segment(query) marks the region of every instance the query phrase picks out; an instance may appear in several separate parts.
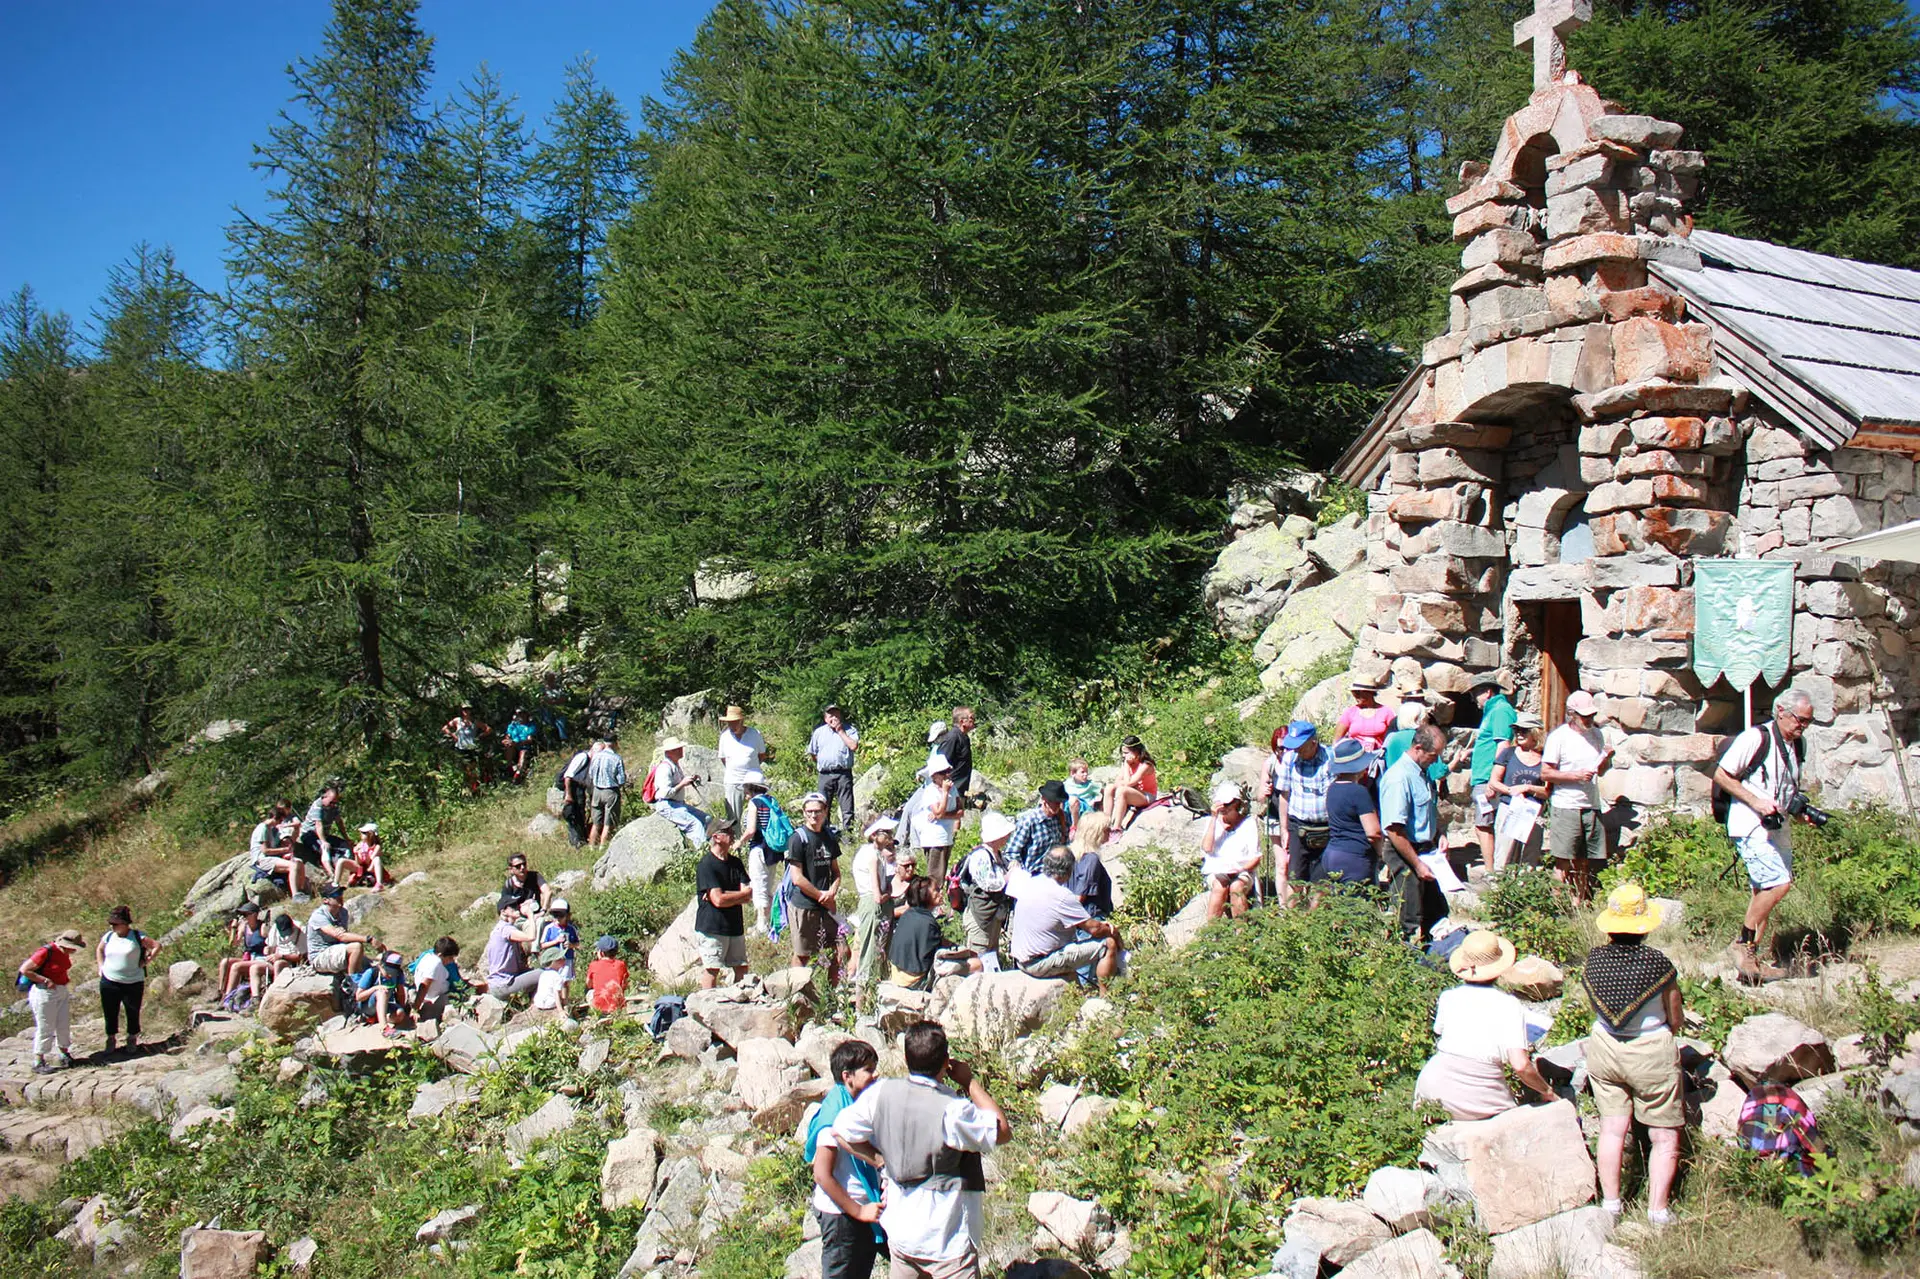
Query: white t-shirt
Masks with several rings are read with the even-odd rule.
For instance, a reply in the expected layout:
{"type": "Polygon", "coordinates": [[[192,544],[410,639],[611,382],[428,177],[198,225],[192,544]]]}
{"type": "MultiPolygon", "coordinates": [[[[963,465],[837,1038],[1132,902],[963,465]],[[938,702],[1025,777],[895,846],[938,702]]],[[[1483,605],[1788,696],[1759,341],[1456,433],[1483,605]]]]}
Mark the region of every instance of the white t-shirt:
{"type": "Polygon", "coordinates": [[[666,802],[677,799],[672,790],[684,777],[684,770],[670,758],[663,758],[652,766],[652,777],[655,803],[666,802]]]}
{"type": "Polygon", "coordinates": [[[1009,944],[1016,962],[1026,963],[1052,953],[1073,941],[1076,930],[1090,918],[1085,904],[1064,884],[1044,874],[1031,874],[1015,863],[1008,868],[1005,891],[1015,902],[1009,929],[1009,944]]]}
{"type": "Polygon", "coordinates": [[[547,1010],[560,1008],[562,993],[567,982],[565,970],[549,968],[541,971],[532,1002],[534,1008],[547,1010]]]}
{"type": "MultiPolygon", "coordinates": [[[[962,1190],[958,1178],[931,1177],[910,1187],[900,1185],[883,1169],[883,1209],[880,1222],[894,1253],[925,1261],[955,1261],[978,1247],[983,1225],[982,1192],[962,1190]]],[[[925,1076],[908,1076],[910,1086],[936,1089],[950,1099],[942,1116],[943,1143],[956,1150],[987,1153],[996,1147],[999,1126],[994,1116],[925,1076]]],[[[832,1130],[837,1140],[849,1144],[870,1141],[874,1134],[874,1114],[885,1089],[877,1086],[870,1088],[838,1115],[832,1130]]]]}
{"type": "Polygon", "coordinates": [[[911,802],[913,843],[917,848],[951,847],[958,822],[958,816],[934,820],[930,815],[939,795],[939,790],[930,783],[921,789],[911,802]]]}
{"type": "MultiPolygon", "coordinates": [[[[1793,746],[1787,743],[1785,753],[1775,747],[1775,733],[1763,725],[1754,725],[1736,735],[1720,759],[1718,767],[1737,780],[1752,764],[1757,753],[1763,757],[1758,769],[1743,780],[1747,788],[1771,797],[1783,807],[1797,789],[1800,769],[1793,746]]],[[[1730,805],[1727,825],[1729,838],[1739,840],[1762,826],[1759,814],[1736,798],[1730,805]]]]}
{"type": "Polygon", "coordinates": [[[1262,855],[1260,823],[1247,816],[1231,831],[1223,831],[1218,817],[1209,817],[1215,837],[1214,851],[1203,858],[1202,871],[1207,876],[1236,874],[1256,866],[1262,855]]]}
{"type": "Polygon", "coordinates": [[[249,851],[251,859],[256,865],[265,859],[265,850],[269,829],[278,826],[273,819],[266,819],[257,824],[250,835],[249,851]]]}
{"type": "Polygon", "coordinates": [[[1504,1063],[1512,1050],[1528,1048],[1524,1007],[1516,997],[1490,984],[1466,984],[1446,990],[1439,998],[1434,1023],[1438,1051],[1475,1060],[1504,1063]]]}
{"type": "Polygon", "coordinates": [[[446,967],[439,955],[429,952],[421,958],[415,973],[415,987],[424,987],[423,997],[430,1000],[438,998],[449,991],[450,983],[446,967]]]}
{"type": "Polygon", "coordinates": [[[870,842],[862,842],[851,860],[851,873],[859,901],[863,905],[877,905],[879,900],[878,881],[881,860],[879,849],[870,842]]]}
{"type": "Polygon", "coordinates": [[[723,785],[736,786],[743,785],[746,773],[761,769],[762,757],[767,748],[763,737],[757,728],[748,727],[742,734],[737,735],[730,729],[724,730],[719,734],[717,752],[724,766],[723,785]]]}
{"type": "MultiPolygon", "coordinates": [[[[822,1129],[818,1139],[818,1147],[832,1148],[836,1151],[833,1167],[833,1177],[847,1195],[858,1205],[870,1202],[865,1182],[856,1173],[853,1159],[842,1147],[834,1128],[830,1126],[822,1129]]],[[[816,1183],[812,1192],[811,1206],[817,1213],[838,1215],[841,1211],[816,1183]]]]}
{"type": "MultiPolygon", "coordinates": [[[[1543,767],[1567,771],[1597,770],[1605,748],[1599,727],[1583,730],[1568,722],[1553,730],[1548,736],[1543,751],[1543,767]]],[[[1550,807],[1559,811],[1598,808],[1597,780],[1584,783],[1553,783],[1550,792],[1550,807]]]]}

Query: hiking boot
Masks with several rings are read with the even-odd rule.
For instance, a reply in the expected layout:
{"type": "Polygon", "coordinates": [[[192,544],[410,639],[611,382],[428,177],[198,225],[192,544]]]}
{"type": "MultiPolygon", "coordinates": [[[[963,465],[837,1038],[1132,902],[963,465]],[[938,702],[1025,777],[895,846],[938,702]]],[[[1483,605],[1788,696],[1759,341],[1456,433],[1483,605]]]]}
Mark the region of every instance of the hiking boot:
{"type": "Polygon", "coordinates": [[[1778,981],[1790,975],[1788,970],[1768,960],[1758,959],[1756,955],[1756,980],[1763,983],[1778,981]]]}
{"type": "Polygon", "coordinates": [[[1741,982],[1756,983],[1762,980],[1761,969],[1753,944],[1735,940],[1727,949],[1727,956],[1734,966],[1741,982]]]}

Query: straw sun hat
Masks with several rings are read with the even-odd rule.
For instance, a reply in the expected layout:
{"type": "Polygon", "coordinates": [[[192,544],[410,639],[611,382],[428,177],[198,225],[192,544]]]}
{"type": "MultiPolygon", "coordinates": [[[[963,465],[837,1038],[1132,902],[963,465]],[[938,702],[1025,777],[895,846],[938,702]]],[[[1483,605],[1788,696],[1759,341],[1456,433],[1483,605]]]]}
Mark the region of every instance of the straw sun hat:
{"type": "Polygon", "coordinates": [[[1607,934],[1647,934],[1658,927],[1662,918],[1661,909],[1649,899],[1643,887],[1630,882],[1621,884],[1608,893],[1607,908],[1598,915],[1596,922],[1599,929],[1607,934]]]}
{"type": "Polygon", "coordinates": [[[1449,957],[1449,966],[1454,973],[1465,981],[1479,983],[1492,981],[1513,966],[1516,960],[1516,949],[1512,943],[1492,931],[1480,930],[1471,933],[1449,957]]]}

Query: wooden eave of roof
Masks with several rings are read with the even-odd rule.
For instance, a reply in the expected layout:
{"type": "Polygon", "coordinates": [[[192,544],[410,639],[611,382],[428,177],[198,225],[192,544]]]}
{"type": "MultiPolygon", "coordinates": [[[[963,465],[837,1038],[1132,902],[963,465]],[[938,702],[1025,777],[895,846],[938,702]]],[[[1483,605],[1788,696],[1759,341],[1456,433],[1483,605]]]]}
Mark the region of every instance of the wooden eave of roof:
{"type": "Polygon", "coordinates": [[[1392,425],[1412,404],[1417,395],[1426,371],[1424,365],[1417,363],[1373,417],[1363,431],[1334,464],[1333,473],[1339,480],[1365,490],[1373,488],[1386,462],[1388,450],[1387,438],[1392,425]]]}

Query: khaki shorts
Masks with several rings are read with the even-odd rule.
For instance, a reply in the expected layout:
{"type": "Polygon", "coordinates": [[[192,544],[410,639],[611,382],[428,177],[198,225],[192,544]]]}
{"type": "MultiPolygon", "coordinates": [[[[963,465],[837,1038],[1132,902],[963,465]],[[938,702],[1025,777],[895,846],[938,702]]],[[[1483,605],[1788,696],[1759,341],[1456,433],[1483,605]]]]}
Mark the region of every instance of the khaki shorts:
{"type": "Polygon", "coordinates": [[[348,944],[340,943],[328,946],[310,956],[309,962],[315,972],[327,975],[345,974],[348,970],[350,948],[348,944]]]}
{"type": "Polygon", "coordinates": [[[838,923],[832,911],[797,909],[793,913],[792,929],[793,935],[793,952],[797,956],[832,950],[838,941],[838,923]]]}
{"type": "Polygon", "coordinates": [[[596,788],[591,806],[591,819],[593,824],[610,826],[618,824],[621,812],[622,792],[619,788],[596,788]]]}
{"type": "Polygon", "coordinates": [[[748,961],[746,944],[744,936],[718,936],[696,933],[696,940],[703,968],[715,970],[745,967],[748,961]]]}
{"type": "Polygon", "coordinates": [[[1685,1124],[1682,1078],[1675,1039],[1668,1029],[1646,1033],[1630,1040],[1618,1040],[1596,1027],[1584,1043],[1589,1081],[1601,1117],[1631,1117],[1652,1128],[1680,1128],[1685,1124]]]}
{"type": "Polygon", "coordinates": [[[981,1273],[978,1253],[970,1249],[964,1256],[950,1260],[930,1260],[907,1257],[897,1252],[891,1254],[888,1273],[889,1279],[978,1279],[981,1273]]]}
{"type": "Polygon", "coordinates": [[[1549,853],[1554,860],[1570,861],[1580,859],[1605,862],[1607,858],[1606,837],[1597,812],[1592,809],[1553,808],[1548,812],[1549,853]]]}

